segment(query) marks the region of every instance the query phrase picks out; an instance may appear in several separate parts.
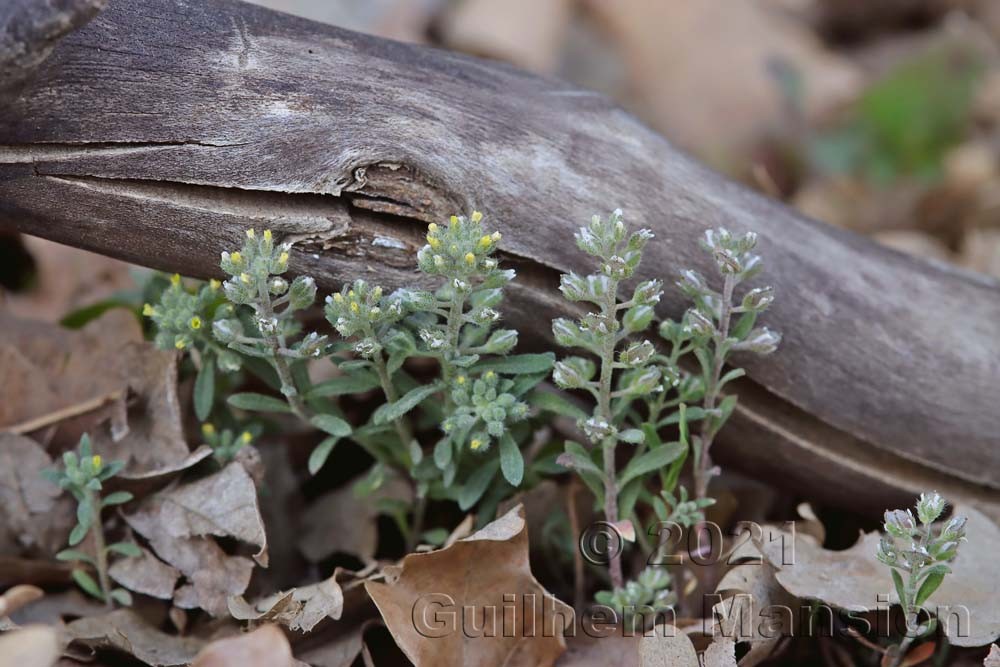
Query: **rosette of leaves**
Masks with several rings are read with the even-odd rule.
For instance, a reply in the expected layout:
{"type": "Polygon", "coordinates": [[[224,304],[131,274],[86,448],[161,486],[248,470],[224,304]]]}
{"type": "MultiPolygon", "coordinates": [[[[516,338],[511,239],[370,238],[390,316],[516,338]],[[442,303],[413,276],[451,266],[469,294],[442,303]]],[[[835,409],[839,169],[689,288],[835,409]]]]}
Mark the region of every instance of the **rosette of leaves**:
{"type": "Polygon", "coordinates": [[[103,484],[123,469],[124,461],[104,462],[101,456],[94,454],[89,436],[85,434],[81,439],[77,450],[64,453],[62,468],[43,471],[43,476],[71,494],[77,503],[77,523],[68,537],[69,548],[58,553],[56,559],[77,563],[78,567],[73,570],[72,575],[76,583],[88,594],[109,605],[115,602],[124,605],[131,605],[132,599],[128,591],[121,588],[111,588],[108,572],[110,556],[114,554],[125,557],[142,556],[139,548],[131,542],[106,543],[101,515],[102,509],[130,502],[133,497],[131,493],[120,491],[102,495],[103,484]],[[76,548],[90,535],[93,553],[76,548]],[[88,573],[89,568],[95,570],[98,577],[97,581],[88,573]]]}
{"type": "Polygon", "coordinates": [[[655,622],[657,616],[671,609],[678,599],[671,589],[672,579],[668,571],[662,567],[651,566],[644,569],[635,580],[629,581],[624,587],[609,591],[600,591],[595,594],[595,601],[622,613],[623,626],[633,632],[642,632],[650,628],[655,622]]]}
{"type": "Polygon", "coordinates": [[[922,493],[916,505],[917,515],[915,519],[911,510],[892,510],[885,513],[884,528],[886,532],[877,547],[876,556],[881,562],[889,567],[896,592],[906,620],[906,636],[893,653],[895,660],[890,664],[899,665],[912,642],[932,632],[937,624],[932,616],[926,622],[920,623],[920,612],[927,601],[940,586],[951,570],[948,564],[956,558],[959,547],[966,540],[965,533],[966,517],[955,516],[936,531],[933,524],[943,514],[946,504],[945,499],[935,492],[922,493]]]}
{"type": "MultiPolygon", "coordinates": [[[[737,295],[737,288],[760,272],[763,266],[762,258],[754,252],[757,242],[756,233],[734,234],[724,229],[706,230],[701,246],[711,254],[722,283],[721,292],[713,289],[701,274],[693,270],[683,271],[677,285],[693,303],[680,322],[666,321],[660,327],[660,334],[670,347],[670,356],[658,360],[666,369],[663,374],[676,380],[677,403],[701,400],[701,406],[689,409],[687,419],[700,421],[700,430],[692,436],[693,468],[696,500],[706,499],[709,480],[719,471],[711,465],[710,449],[715,437],[731,415],[737,400],[735,394],[723,395],[722,391],[728,383],[744,375],[742,368],[725,368],[732,354],[743,352],[766,356],[776,350],[781,338],[779,334],[765,327],[756,326],[758,318],[773,303],[774,295],[771,287],[756,287],[737,295]],[[680,370],[677,361],[688,353],[697,359],[699,372],[689,375],[680,370]]],[[[675,420],[671,414],[661,424],[675,420]]]]}
{"type": "MultiPolygon", "coordinates": [[[[559,461],[579,474],[603,507],[607,521],[613,524],[630,517],[637,497],[651,475],[681,458],[688,449],[683,441],[662,443],[653,425],[642,428],[629,427],[630,412],[649,395],[659,391],[664,380],[661,368],[656,362],[656,350],[650,341],[636,338],[649,327],[662,292],[660,280],[647,280],[637,284],[628,299],[619,301],[621,284],[632,277],[640,263],[643,249],[653,236],[647,229],[629,234],[617,209],[606,221],[595,215],[589,226],[581,228],[575,236],[578,247],[597,260],[598,272],[585,276],[573,274],[562,275],[560,289],[567,300],[589,304],[593,309],[577,321],[561,318],[554,320],[553,331],[557,342],[566,347],[581,349],[593,356],[570,356],[556,363],[552,378],[561,388],[586,392],[594,399],[593,413],[580,423],[591,447],[568,441],[559,461]],[[617,450],[620,443],[633,448],[629,461],[619,473],[617,467],[617,450]]],[[[610,560],[610,573],[616,596],[625,585],[619,555],[610,560]]]]}
{"type": "Polygon", "coordinates": [[[155,343],[159,348],[169,350],[182,350],[194,354],[198,362],[194,393],[194,406],[197,417],[201,420],[207,420],[214,405],[216,378],[216,371],[233,372],[241,369],[242,361],[240,355],[218,343],[212,334],[214,321],[233,317],[233,308],[226,300],[220,289],[221,283],[214,279],[193,291],[183,284],[180,275],[174,274],[154,306],[148,303],[143,306],[143,315],[151,319],[156,326],[155,343]]]}

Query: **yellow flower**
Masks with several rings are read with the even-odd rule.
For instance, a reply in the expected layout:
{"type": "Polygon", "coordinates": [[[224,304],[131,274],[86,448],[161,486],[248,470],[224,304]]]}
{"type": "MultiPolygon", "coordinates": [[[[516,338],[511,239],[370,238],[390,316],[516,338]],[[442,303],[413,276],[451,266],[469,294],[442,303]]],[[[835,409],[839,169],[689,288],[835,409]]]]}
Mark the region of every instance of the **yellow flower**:
{"type": "Polygon", "coordinates": [[[471,265],[475,264],[475,255],[470,252],[466,254],[464,258],[466,262],[467,263],[471,265]]]}
{"type": "Polygon", "coordinates": [[[478,450],[482,445],[483,444],[481,440],[477,439],[472,439],[470,443],[470,448],[473,450],[478,450]]]}
{"type": "Polygon", "coordinates": [[[349,290],[347,295],[348,295],[349,298],[354,299],[356,295],[354,290],[352,289],[353,290],[349,290]]]}
{"type": "Polygon", "coordinates": [[[342,303],[344,298],[342,294],[340,293],[335,293],[333,296],[334,301],[338,303],[342,303]]]}
{"type": "Polygon", "coordinates": [[[360,308],[358,303],[354,301],[352,301],[350,305],[350,308],[353,313],[358,313],[360,308]]]}
{"type": "Polygon", "coordinates": [[[430,223],[428,227],[429,232],[432,233],[436,233],[439,228],[437,224],[435,223],[430,223]]]}
{"type": "Polygon", "coordinates": [[[100,469],[102,464],[102,459],[100,455],[94,455],[92,458],[92,464],[95,469],[100,469]]]}
{"type": "Polygon", "coordinates": [[[204,423],[201,427],[202,434],[207,437],[212,436],[215,432],[215,426],[211,423],[204,423]]]}
{"type": "Polygon", "coordinates": [[[145,303],[143,306],[142,314],[147,317],[152,317],[156,312],[154,307],[150,303],[145,303]]]}
{"type": "Polygon", "coordinates": [[[441,243],[440,239],[429,235],[427,237],[427,241],[431,248],[436,250],[440,247],[441,243]]]}
{"type": "Polygon", "coordinates": [[[373,291],[372,293],[374,298],[376,299],[380,299],[383,293],[382,289],[380,286],[376,286],[373,291]]]}
{"type": "Polygon", "coordinates": [[[179,338],[175,340],[175,348],[179,350],[183,350],[186,346],[185,342],[182,338],[179,338]]]}
{"type": "Polygon", "coordinates": [[[283,266],[288,263],[289,255],[288,251],[283,251],[280,255],[278,260],[279,264],[283,266]]]}
{"type": "Polygon", "coordinates": [[[237,251],[231,254],[230,259],[233,264],[240,264],[242,260],[241,252],[237,251]]]}
{"type": "Polygon", "coordinates": [[[247,238],[252,239],[256,238],[255,237],[255,230],[252,228],[250,228],[246,230],[246,234],[247,238]]]}
{"type": "Polygon", "coordinates": [[[459,223],[459,219],[457,215],[452,215],[449,220],[452,225],[458,225],[459,223]]]}
{"type": "Polygon", "coordinates": [[[474,211],[471,215],[471,220],[474,224],[475,223],[479,222],[483,217],[482,213],[478,211],[474,211]]]}
{"type": "Polygon", "coordinates": [[[495,231],[491,236],[492,240],[497,243],[501,240],[502,236],[500,232],[499,231],[495,231]]]}
{"type": "Polygon", "coordinates": [[[219,289],[220,286],[221,288],[221,283],[220,281],[215,279],[211,279],[209,282],[209,286],[211,290],[215,291],[219,289]]]}
{"type": "Polygon", "coordinates": [[[263,236],[264,240],[267,242],[271,242],[272,240],[272,233],[270,229],[264,231],[263,236]]]}
{"type": "Polygon", "coordinates": [[[495,376],[495,373],[492,371],[488,371],[484,374],[484,378],[488,380],[492,380],[495,376]]]}
{"type": "Polygon", "coordinates": [[[481,237],[478,243],[479,247],[484,250],[490,247],[493,243],[492,239],[489,235],[485,235],[481,237]]]}
{"type": "Polygon", "coordinates": [[[464,384],[466,381],[466,377],[463,375],[458,375],[456,379],[456,383],[460,385],[464,384]]]}
{"type": "Polygon", "coordinates": [[[252,435],[249,431],[245,431],[241,434],[240,438],[244,444],[249,444],[252,440],[252,435]]]}
{"type": "Polygon", "coordinates": [[[181,280],[181,276],[176,273],[171,276],[171,283],[176,286],[180,284],[181,280]]]}
{"type": "Polygon", "coordinates": [[[190,328],[194,330],[200,329],[202,325],[202,321],[199,316],[195,316],[190,319],[189,324],[190,328]]]}
{"type": "Polygon", "coordinates": [[[239,277],[240,277],[241,282],[245,284],[249,284],[251,281],[249,274],[245,273],[241,273],[239,277]]]}

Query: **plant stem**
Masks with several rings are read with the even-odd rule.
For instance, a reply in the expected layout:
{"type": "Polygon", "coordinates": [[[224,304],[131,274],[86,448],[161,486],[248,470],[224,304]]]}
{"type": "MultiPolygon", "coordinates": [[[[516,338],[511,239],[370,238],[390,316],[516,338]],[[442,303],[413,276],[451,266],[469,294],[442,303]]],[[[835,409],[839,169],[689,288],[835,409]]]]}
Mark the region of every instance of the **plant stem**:
{"type": "MultiPolygon", "coordinates": [[[[414,483],[413,487],[417,502],[414,508],[413,523],[409,532],[406,537],[406,551],[411,553],[418,543],[422,529],[427,501],[426,496],[419,492],[418,485],[414,483]]],[[[398,400],[398,394],[392,382],[383,354],[380,350],[372,359],[387,403],[391,405],[398,400]]],[[[404,417],[398,417],[392,421],[398,437],[403,447],[406,460],[411,464],[409,452],[409,446],[414,437],[408,420],[404,417]]],[[[374,337],[374,332],[370,330],[369,335],[374,337]]]]}
{"type": "MultiPolygon", "coordinates": [[[[601,359],[601,368],[598,397],[598,411],[601,418],[610,426],[612,422],[611,398],[615,347],[617,342],[617,333],[610,327],[604,338],[601,359]]],[[[617,439],[611,435],[601,442],[603,456],[604,482],[604,510],[606,522],[618,524],[618,488],[616,478],[616,449],[617,439]]],[[[608,287],[605,301],[602,305],[602,316],[608,324],[615,320],[618,281],[612,280],[608,287]]],[[[612,585],[616,589],[624,586],[624,581],[620,553],[614,553],[609,563],[609,568],[612,585]]]]}
{"type": "MultiPolygon", "coordinates": [[[[463,293],[455,289],[452,296],[447,319],[447,353],[457,356],[459,353],[459,341],[462,324],[462,320],[465,299],[463,293]]],[[[442,372],[443,378],[446,383],[450,382],[452,374],[454,373],[454,366],[448,359],[442,365],[442,372]]]]}
{"type": "MultiPolygon", "coordinates": [[[[735,277],[728,273],[725,277],[720,311],[719,327],[714,340],[714,361],[705,391],[703,405],[706,413],[715,409],[719,394],[719,383],[726,357],[724,347],[728,338],[732,313],[732,298],[735,285],[735,277]]],[[[707,414],[700,424],[698,465],[694,468],[695,496],[696,500],[706,498],[708,485],[711,478],[711,461],[709,450],[722,423],[707,414]]]]}
{"type": "MultiPolygon", "coordinates": [[[[294,414],[305,422],[309,422],[310,418],[308,411],[298,392],[289,366],[282,353],[285,346],[283,337],[277,334],[261,331],[264,338],[272,350],[272,363],[279,377],[281,384],[281,390],[294,414]]],[[[264,319],[277,323],[266,281],[258,280],[258,292],[260,299],[260,316],[264,319]]]]}
{"type": "Polygon", "coordinates": [[[109,608],[113,606],[110,594],[110,584],[108,572],[108,566],[106,542],[103,531],[103,525],[101,517],[101,501],[97,493],[90,491],[89,500],[94,510],[95,515],[93,524],[91,528],[94,538],[95,552],[95,560],[99,584],[105,605],[109,608]]]}

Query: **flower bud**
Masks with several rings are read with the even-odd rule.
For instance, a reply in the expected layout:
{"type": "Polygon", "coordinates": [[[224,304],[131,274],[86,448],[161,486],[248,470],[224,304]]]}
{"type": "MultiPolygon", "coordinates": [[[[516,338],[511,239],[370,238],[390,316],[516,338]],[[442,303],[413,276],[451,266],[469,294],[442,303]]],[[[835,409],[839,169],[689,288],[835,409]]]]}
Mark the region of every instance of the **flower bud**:
{"type": "Polygon", "coordinates": [[[746,310],[756,312],[761,312],[769,307],[774,299],[773,289],[769,287],[751,289],[742,299],[742,307],[746,310]]]}
{"type": "Polygon", "coordinates": [[[685,318],[685,330],[695,337],[700,338],[705,338],[714,334],[715,330],[715,325],[712,319],[707,316],[697,309],[692,308],[687,311],[685,318]]]}
{"type": "Polygon", "coordinates": [[[634,367],[644,364],[654,355],[655,349],[649,341],[643,341],[639,343],[632,343],[619,354],[619,361],[623,364],[634,367]]]}
{"type": "Polygon", "coordinates": [[[916,527],[912,513],[908,510],[891,510],[885,512],[884,519],[884,526],[887,533],[894,537],[905,539],[909,539],[916,532],[916,527]]]}
{"type": "Polygon", "coordinates": [[[772,354],[777,348],[781,340],[781,335],[765,327],[752,330],[745,340],[734,345],[733,349],[739,351],[747,351],[762,355],[772,354]]]}
{"type": "Polygon", "coordinates": [[[493,332],[488,340],[483,346],[483,351],[490,354],[505,354],[511,351],[517,345],[518,337],[517,331],[508,329],[501,329],[493,332]]]}
{"type": "Polygon", "coordinates": [[[269,290],[272,295],[279,296],[283,295],[288,290],[288,283],[284,278],[278,277],[274,277],[269,282],[269,290]]]}
{"type": "Polygon", "coordinates": [[[315,280],[309,276],[298,276],[292,283],[289,289],[289,307],[294,310],[300,310],[311,306],[315,300],[316,288],[315,280]]]}
{"type": "Polygon", "coordinates": [[[943,512],[946,504],[944,499],[936,492],[922,493],[917,503],[917,515],[920,522],[926,524],[933,523],[943,512]]]}
{"type": "Polygon", "coordinates": [[[563,360],[556,362],[553,371],[553,380],[560,387],[566,389],[577,389],[585,387],[597,371],[595,364],[591,361],[582,357],[568,357],[563,360]]]}

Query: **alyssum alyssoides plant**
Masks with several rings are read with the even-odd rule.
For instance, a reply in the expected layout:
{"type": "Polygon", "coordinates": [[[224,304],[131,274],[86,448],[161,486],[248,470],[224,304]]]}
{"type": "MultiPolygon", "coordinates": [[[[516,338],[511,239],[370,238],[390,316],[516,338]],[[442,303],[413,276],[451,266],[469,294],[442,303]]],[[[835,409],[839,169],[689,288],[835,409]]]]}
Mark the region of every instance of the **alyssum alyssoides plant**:
{"type": "Polygon", "coordinates": [[[482,226],[482,214],[475,212],[469,217],[452,215],[447,225],[429,224],[426,245],[417,253],[420,271],[440,281],[436,291],[402,289],[386,296],[380,288],[358,280],[327,298],[327,318],[361,358],[351,364],[351,373],[371,370],[387,402],[372,415],[372,429],[391,427],[396,436],[395,448],[402,444],[409,450],[408,473],[417,481],[418,511],[427,496],[455,499],[466,510],[493,488],[489,501],[496,503],[504,486],[495,482],[498,471],[510,486],[519,486],[525,474],[525,463],[518,444],[528,432],[518,428],[528,415],[528,406],[521,398],[545,376],[551,365],[551,355],[505,356],[517,345],[517,331],[496,328],[504,286],[514,278],[513,270],[500,268],[494,253],[502,236],[497,232],[488,233],[482,226]],[[422,403],[424,416],[439,424],[442,433],[428,458],[413,437],[414,426],[407,413],[422,403]],[[401,369],[406,358],[431,357],[438,363],[438,377],[419,386],[401,369]],[[424,401],[437,394],[443,398],[438,403],[424,401]],[[502,376],[506,369],[517,379],[502,376]]]}
{"type": "Polygon", "coordinates": [[[781,335],[765,327],[756,327],[757,318],[774,302],[773,290],[769,287],[752,288],[737,296],[737,288],[759,273],[763,266],[762,258],[754,252],[757,242],[756,233],[735,234],[724,229],[706,230],[701,246],[711,254],[722,281],[721,291],[714,290],[705,278],[694,270],[685,270],[677,286],[694,302],[681,323],[667,323],[660,327],[661,334],[675,350],[684,349],[685,339],[690,340],[689,352],[696,357],[700,370],[698,381],[702,398],[699,414],[701,421],[698,434],[692,438],[694,487],[696,500],[706,499],[709,481],[719,471],[711,464],[710,449],[716,436],[731,415],[737,400],[734,394],[723,396],[722,390],[730,382],[745,374],[741,368],[724,369],[732,354],[739,352],[767,355],[775,351],[781,340],[781,335]]]}
{"type": "Polygon", "coordinates": [[[77,502],[77,523],[70,533],[68,541],[70,548],[57,553],[56,558],[63,561],[71,561],[93,567],[99,577],[96,583],[82,566],[73,570],[72,575],[77,584],[87,593],[110,606],[114,602],[124,605],[131,605],[131,595],[124,589],[111,587],[109,575],[109,555],[116,554],[126,557],[141,557],[141,552],[135,544],[128,542],[106,543],[101,515],[103,509],[129,502],[133,497],[131,493],[120,491],[102,495],[103,484],[119,472],[125,466],[122,461],[104,462],[100,456],[93,453],[89,436],[85,434],[81,439],[77,451],[64,453],[62,469],[43,470],[43,477],[69,492],[77,502]],[[89,534],[92,538],[93,555],[75,548],[85,540],[89,534]]]}
{"type": "Polygon", "coordinates": [[[965,540],[966,517],[955,516],[936,532],[933,525],[944,512],[946,502],[938,493],[922,493],[916,504],[916,520],[910,510],[892,510],[885,513],[885,533],[877,548],[876,557],[890,568],[894,586],[905,616],[906,633],[902,642],[893,649],[892,666],[900,665],[912,642],[932,632],[937,622],[933,617],[921,624],[919,616],[924,605],[951,571],[948,564],[955,559],[960,544],[965,540]]]}
{"type": "MultiPolygon", "coordinates": [[[[595,215],[589,226],[581,228],[576,235],[577,246],[597,260],[598,272],[585,276],[570,273],[562,276],[560,288],[567,300],[587,302],[594,308],[577,322],[562,318],[553,321],[553,332],[559,345],[586,350],[597,358],[597,364],[590,358],[578,356],[566,357],[556,364],[552,377],[561,388],[583,390],[592,396],[595,404],[592,415],[581,423],[593,451],[599,453],[599,463],[595,462],[589,450],[579,443],[568,441],[559,462],[576,470],[603,506],[605,517],[613,525],[630,518],[620,513],[621,503],[631,508],[647,474],[661,469],[682,456],[686,448],[682,442],[663,443],[637,428],[624,428],[625,418],[633,403],[658,390],[663,379],[660,368],[654,363],[655,349],[651,341],[632,338],[648,329],[654,316],[653,307],[663,294],[660,280],[649,280],[639,283],[627,300],[619,301],[620,284],[631,277],[640,263],[643,249],[653,236],[647,229],[628,234],[619,209],[605,221],[595,215]],[[620,443],[637,449],[621,473],[617,470],[616,455],[620,443]]],[[[643,574],[641,583],[632,582],[636,598],[649,598],[653,606],[666,606],[670,576],[643,574]]],[[[614,596],[625,588],[620,554],[615,554],[609,563],[614,596]]]]}

